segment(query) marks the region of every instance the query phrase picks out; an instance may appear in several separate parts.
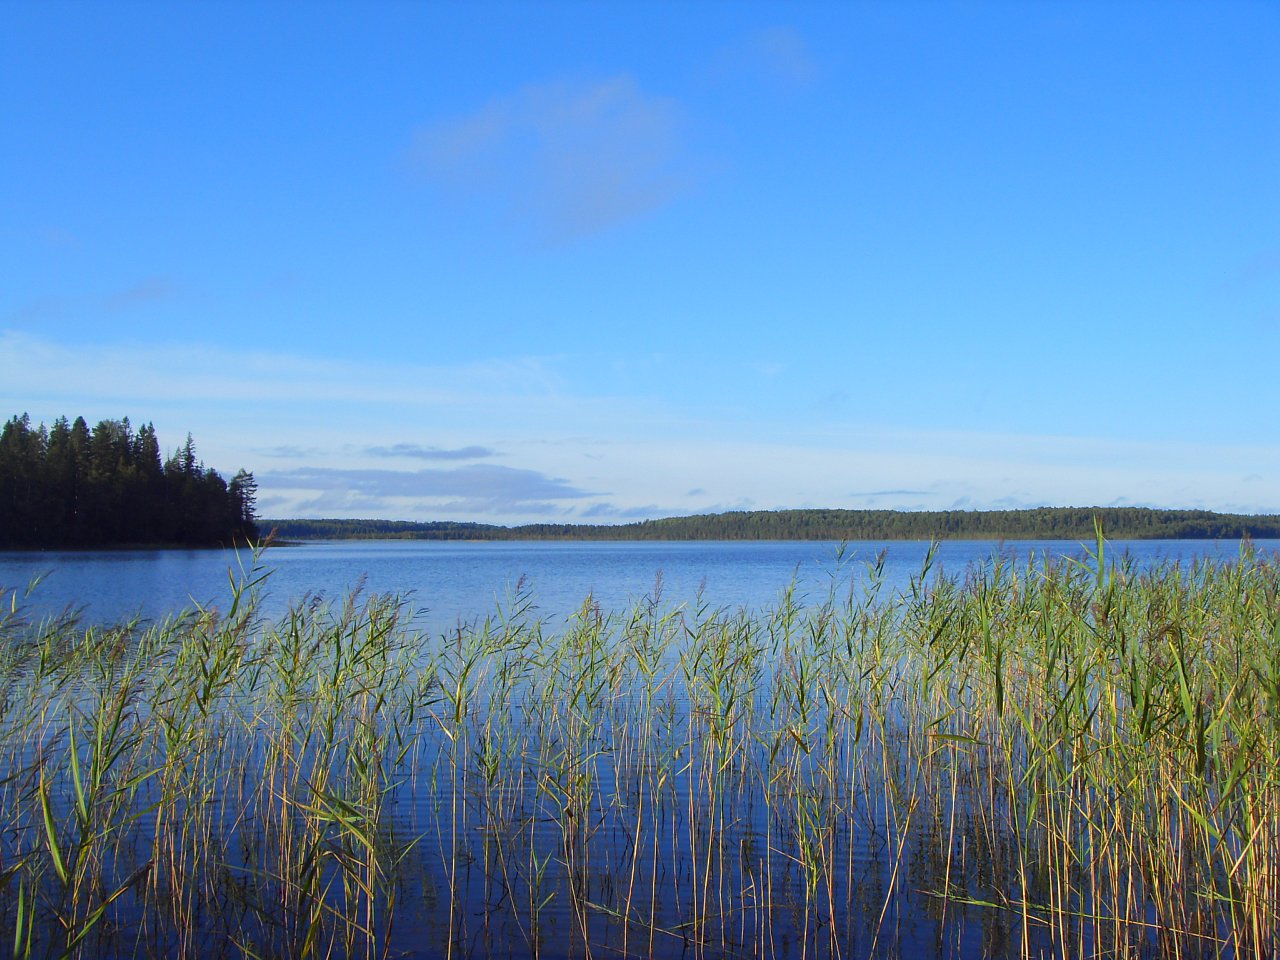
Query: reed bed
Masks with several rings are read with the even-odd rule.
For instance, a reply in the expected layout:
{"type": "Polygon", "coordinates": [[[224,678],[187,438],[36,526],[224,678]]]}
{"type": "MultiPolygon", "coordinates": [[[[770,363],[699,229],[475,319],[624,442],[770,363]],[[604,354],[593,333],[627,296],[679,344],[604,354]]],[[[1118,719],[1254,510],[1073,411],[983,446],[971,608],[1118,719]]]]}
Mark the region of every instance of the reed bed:
{"type": "Polygon", "coordinates": [[[335,606],[308,599],[274,622],[259,617],[260,568],[237,577],[227,611],[196,610],[162,623],[83,628],[72,615],[28,623],[18,593],[7,592],[0,622],[0,932],[16,957],[1062,957],[1274,957],[1280,955],[1280,565],[1243,545],[1240,561],[1142,569],[1106,558],[1101,538],[1089,563],[999,560],[952,577],[926,566],[905,590],[886,590],[879,563],[843,563],[826,596],[798,598],[787,588],[768,611],[730,611],[664,603],[660,585],[628,611],[602,611],[588,598],[569,623],[550,628],[520,586],[498,613],[435,638],[421,635],[401,598],[356,595],[335,606]]]}

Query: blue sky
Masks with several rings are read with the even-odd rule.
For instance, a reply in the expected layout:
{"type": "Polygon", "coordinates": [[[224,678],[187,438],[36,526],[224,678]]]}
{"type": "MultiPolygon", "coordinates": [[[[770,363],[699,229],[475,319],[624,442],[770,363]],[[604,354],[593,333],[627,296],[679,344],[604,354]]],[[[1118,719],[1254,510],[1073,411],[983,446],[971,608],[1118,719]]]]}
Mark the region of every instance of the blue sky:
{"type": "Polygon", "coordinates": [[[1280,513],[1280,68],[1280,6],[1273,3],[704,3],[167,4],[8,3],[0,7],[0,413],[152,421],[170,450],[192,432],[203,460],[223,472],[254,471],[263,515],[606,522],[707,511],[812,507],[935,509],[1120,504],[1280,513]]]}

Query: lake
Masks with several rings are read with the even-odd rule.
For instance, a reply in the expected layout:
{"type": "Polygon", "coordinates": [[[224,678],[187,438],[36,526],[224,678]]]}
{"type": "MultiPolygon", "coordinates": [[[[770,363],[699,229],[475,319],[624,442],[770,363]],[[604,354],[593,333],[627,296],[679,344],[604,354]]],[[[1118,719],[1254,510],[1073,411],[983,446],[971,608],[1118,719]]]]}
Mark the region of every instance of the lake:
{"type": "MultiPolygon", "coordinates": [[[[1239,556],[1235,542],[1112,543],[1106,554],[1155,571],[1149,578],[1095,577],[1085,546],[1067,542],[941,544],[931,568],[965,580],[910,590],[930,549],[917,543],[682,543],[459,543],[346,541],[270,550],[263,559],[266,625],[242,617],[181,619],[155,631],[36,631],[0,624],[0,860],[0,936],[29,956],[80,956],[518,958],[856,957],[1020,960],[1027,957],[1277,956],[1280,937],[1280,658],[1274,639],[1280,591],[1275,541],[1238,564],[1204,564],[1191,577],[1163,564],[1239,556]],[[518,595],[533,597],[547,630],[520,616],[493,630],[470,627],[518,595]],[[356,588],[368,599],[338,614],[305,598],[339,602],[356,588]],[[637,606],[633,618],[597,617],[584,597],[611,611],[637,606]],[[413,595],[416,617],[373,594],[413,595]],[[778,603],[789,583],[800,610],[778,603]]],[[[48,573],[32,601],[37,614],[83,605],[85,622],[164,617],[199,601],[226,610],[242,557],[221,551],[0,554],[0,584],[48,573]]]]}
{"type": "MultiPolygon", "coordinates": [[[[793,580],[800,600],[821,599],[834,584],[841,590],[863,583],[868,567],[883,551],[885,588],[901,588],[921,569],[929,544],[917,541],[848,543],[841,561],[837,543],[802,541],[738,542],[514,542],[318,541],[269,550],[263,558],[266,594],[262,609],[273,617],[306,596],[339,601],[353,590],[410,596],[424,629],[434,633],[483,618],[508,602],[518,583],[530,589],[537,613],[553,624],[574,613],[589,595],[606,610],[621,610],[652,593],[660,574],[662,599],[672,604],[702,601],[716,608],[766,609],[793,580]]],[[[230,580],[254,563],[248,550],[117,550],[93,551],[0,552],[0,587],[23,589],[36,575],[42,578],[28,609],[39,615],[82,606],[86,622],[113,623],[136,615],[156,620],[197,604],[227,608],[231,595],[230,580]]],[[[1024,563],[1030,556],[1087,559],[1086,545],[1072,541],[945,541],[938,548],[934,568],[955,575],[998,556],[1024,563]]],[[[1130,555],[1138,565],[1208,558],[1230,559],[1239,556],[1238,541],[1120,541],[1109,544],[1110,556],[1130,555]]],[[[1280,540],[1256,542],[1259,552],[1280,550],[1280,540]]]]}

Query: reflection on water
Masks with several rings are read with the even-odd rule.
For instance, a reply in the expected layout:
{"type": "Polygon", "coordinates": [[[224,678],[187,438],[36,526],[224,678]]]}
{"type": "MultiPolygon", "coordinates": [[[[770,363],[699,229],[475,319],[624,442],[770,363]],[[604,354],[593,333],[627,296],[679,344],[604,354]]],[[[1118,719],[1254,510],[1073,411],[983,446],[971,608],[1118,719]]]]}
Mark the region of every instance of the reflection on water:
{"type": "MultiPolygon", "coordinates": [[[[930,545],[920,542],[850,543],[845,548],[846,563],[837,563],[838,544],[818,542],[659,542],[655,543],[331,541],[270,550],[262,560],[270,573],[262,609],[275,617],[306,596],[340,600],[358,586],[369,592],[410,597],[429,635],[496,612],[520,581],[532,589],[540,615],[561,625],[590,594],[607,609],[621,609],[653,592],[657,576],[661,573],[664,598],[673,603],[707,603],[714,607],[762,609],[776,603],[783,588],[795,579],[797,597],[810,600],[825,597],[837,577],[841,587],[883,553],[886,585],[899,589],[919,570],[930,545]]],[[[83,609],[88,622],[116,623],[136,615],[157,620],[194,605],[225,607],[230,594],[229,579],[254,562],[250,554],[219,550],[0,552],[0,587],[23,588],[35,575],[45,578],[31,602],[35,609],[51,614],[69,606],[83,609]]],[[[1008,542],[950,541],[940,544],[934,569],[958,574],[997,555],[1023,560],[1031,555],[1087,557],[1085,545],[1071,541],[1008,542]]],[[[1115,554],[1129,553],[1141,563],[1209,557],[1230,560],[1240,553],[1235,541],[1129,541],[1110,545],[1115,554]]],[[[1280,541],[1258,541],[1259,552],[1280,550],[1280,541]]]]}

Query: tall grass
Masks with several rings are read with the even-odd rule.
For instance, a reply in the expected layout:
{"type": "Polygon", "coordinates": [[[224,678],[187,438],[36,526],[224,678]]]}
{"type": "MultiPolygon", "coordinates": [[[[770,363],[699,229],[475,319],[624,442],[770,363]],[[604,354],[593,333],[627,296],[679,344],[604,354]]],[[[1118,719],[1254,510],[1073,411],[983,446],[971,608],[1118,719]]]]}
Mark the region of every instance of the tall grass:
{"type": "Polygon", "coordinates": [[[800,598],[787,588],[769,611],[728,611],[664,602],[660,583],[630,611],[602,611],[590,598],[563,627],[540,622],[522,585],[498,613],[438,637],[422,637],[402,600],[355,595],[336,607],[307,599],[274,623],[258,616],[259,570],[241,576],[226,613],[199,609],[162,623],[81,628],[73,614],[28,623],[18,593],[7,593],[0,619],[0,929],[16,957],[766,956],[1265,957],[1280,955],[1280,566],[1244,545],[1239,561],[1142,569],[1106,558],[1101,538],[1089,562],[994,560],[957,578],[926,568],[901,592],[885,589],[881,562],[841,565],[826,596],[800,598]]]}

